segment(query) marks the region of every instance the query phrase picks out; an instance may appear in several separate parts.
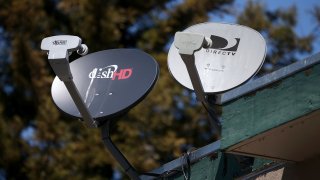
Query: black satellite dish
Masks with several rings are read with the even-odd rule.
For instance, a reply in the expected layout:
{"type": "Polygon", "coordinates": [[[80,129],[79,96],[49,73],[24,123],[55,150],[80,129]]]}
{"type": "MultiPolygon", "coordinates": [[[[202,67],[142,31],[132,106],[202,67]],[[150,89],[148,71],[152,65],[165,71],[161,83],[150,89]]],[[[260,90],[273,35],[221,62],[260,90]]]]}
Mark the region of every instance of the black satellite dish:
{"type": "MultiPolygon", "coordinates": [[[[101,121],[111,119],[127,111],[143,99],[152,88],[158,78],[159,70],[157,62],[149,55],[140,50],[134,49],[114,49],[110,50],[106,50],[86,55],[70,63],[70,67],[74,82],[80,94],[90,113],[95,120],[101,121]]],[[[51,91],[54,102],[63,112],[74,117],[81,118],[81,115],[63,82],[57,76],[53,82],[51,91]]]]}
{"type": "Polygon", "coordinates": [[[51,66],[57,76],[54,80],[52,86],[52,96],[55,103],[60,110],[71,116],[82,119],[88,127],[101,127],[102,139],[109,151],[120,164],[131,179],[140,179],[139,175],[136,171],[113,143],[110,137],[110,120],[127,111],[144,98],[153,87],[158,77],[159,69],[157,62],[149,55],[140,50],[134,49],[115,49],[96,52],[80,58],[69,64],[69,57],[75,50],[81,55],[86,55],[88,51],[88,47],[82,43],[81,39],[76,36],[63,35],[59,36],[54,36],[43,39],[41,45],[42,50],[48,51],[48,59],[51,66]]]}

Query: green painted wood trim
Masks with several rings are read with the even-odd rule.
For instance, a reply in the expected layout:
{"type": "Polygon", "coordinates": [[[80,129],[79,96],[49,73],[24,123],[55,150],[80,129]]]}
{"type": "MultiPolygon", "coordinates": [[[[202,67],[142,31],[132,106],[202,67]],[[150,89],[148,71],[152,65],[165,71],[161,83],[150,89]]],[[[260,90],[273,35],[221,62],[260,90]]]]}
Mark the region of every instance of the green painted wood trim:
{"type": "Polygon", "coordinates": [[[277,81],[268,86],[241,97],[235,101],[229,102],[222,107],[222,129],[221,148],[226,149],[233,145],[280,125],[305,115],[320,108],[320,64],[313,65],[314,66],[285,78],[277,81]]]}
{"type": "MultiPolygon", "coordinates": [[[[222,127],[221,150],[223,151],[235,144],[285,123],[308,114],[320,108],[320,53],[319,53],[302,61],[289,66],[251,82],[231,91],[218,96],[217,103],[222,105],[221,107],[222,127]]],[[[216,179],[220,180],[229,179],[233,179],[241,174],[240,167],[234,155],[230,154],[225,154],[219,151],[217,159],[209,156],[200,159],[191,166],[191,179],[195,179],[199,180],[206,179],[210,180],[216,179]]],[[[271,161],[256,157],[252,169],[256,170],[262,167],[271,161]]],[[[183,173],[176,173],[166,179],[184,179],[183,173]]]]}
{"type": "Polygon", "coordinates": [[[221,153],[220,155],[219,153],[220,158],[220,162],[219,164],[218,171],[215,176],[216,177],[212,177],[212,180],[214,179],[217,180],[231,180],[241,175],[241,170],[240,165],[237,160],[234,154],[221,153]]]}
{"type": "Polygon", "coordinates": [[[266,166],[272,163],[273,162],[274,162],[273,160],[262,158],[255,158],[254,161],[252,168],[252,171],[254,171],[262,169],[266,166]]]}
{"type": "MultiPolygon", "coordinates": [[[[206,157],[197,162],[191,166],[191,168],[190,179],[203,180],[211,180],[215,179],[216,174],[217,174],[221,157],[221,153],[220,152],[217,158],[206,157]]],[[[178,173],[168,178],[170,180],[185,180],[183,173],[178,173]]],[[[182,167],[181,169],[178,170],[182,170],[182,167]]]]}
{"type": "MultiPolygon", "coordinates": [[[[239,177],[241,174],[241,170],[240,165],[235,157],[235,155],[222,153],[223,152],[219,152],[218,157],[213,159],[209,157],[204,158],[202,159],[198,162],[192,165],[191,169],[190,180],[228,180],[236,178],[234,177],[239,177]]],[[[178,173],[167,179],[174,180],[185,180],[184,176],[182,173],[178,173]]]]}
{"type": "Polygon", "coordinates": [[[318,53],[313,55],[295,63],[291,64],[271,73],[267,74],[264,76],[259,78],[252,81],[250,81],[234,89],[226,92],[222,94],[216,96],[215,99],[216,104],[217,104],[221,105],[234,100],[247,94],[254,92],[267,86],[275,82],[290,76],[306,69],[320,63],[320,53],[318,53]]]}

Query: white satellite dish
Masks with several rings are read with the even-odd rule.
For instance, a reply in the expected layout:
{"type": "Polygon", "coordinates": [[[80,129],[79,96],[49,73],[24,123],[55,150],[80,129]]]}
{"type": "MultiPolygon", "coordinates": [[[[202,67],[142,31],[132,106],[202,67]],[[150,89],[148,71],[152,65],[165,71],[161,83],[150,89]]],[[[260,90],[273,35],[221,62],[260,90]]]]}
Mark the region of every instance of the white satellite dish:
{"type": "MultiPolygon", "coordinates": [[[[203,35],[205,39],[211,38],[212,43],[206,48],[201,47],[194,52],[195,65],[200,78],[204,93],[217,93],[227,91],[240,85],[248,80],[258,72],[264,61],[266,53],[266,42],[260,33],[248,27],[234,24],[212,23],[202,23],[190,27],[182,32],[185,33],[203,35]]],[[[192,90],[194,89],[186,66],[179,52],[177,38],[177,33],[176,35],[175,43],[171,45],[168,56],[168,66],[171,73],[178,82],[187,88],[192,90]]],[[[189,46],[192,39],[185,37],[184,43],[189,46]]],[[[190,44],[195,44],[195,41],[190,44]]]]}
{"type": "Polygon", "coordinates": [[[245,82],[258,72],[264,61],[266,53],[266,44],[264,38],[256,31],[250,28],[241,25],[214,23],[204,23],[189,27],[184,32],[176,32],[173,45],[171,45],[168,56],[168,66],[171,73],[178,82],[184,86],[195,91],[196,96],[209,114],[209,121],[214,130],[216,138],[220,138],[221,127],[220,120],[215,111],[210,104],[207,93],[220,93],[229,90],[238,86],[245,82]]]}

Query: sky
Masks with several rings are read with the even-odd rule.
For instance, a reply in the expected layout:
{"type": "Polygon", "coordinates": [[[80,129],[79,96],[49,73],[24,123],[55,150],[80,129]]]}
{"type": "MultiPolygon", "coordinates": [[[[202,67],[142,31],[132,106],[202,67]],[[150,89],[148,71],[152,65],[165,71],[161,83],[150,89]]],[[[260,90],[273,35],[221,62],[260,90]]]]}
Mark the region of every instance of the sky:
{"type": "MultiPolygon", "coordinates": [[[[271,10],[279,8],[279,7],[284,8],[290,7],[290,6],[295,4],[297,8],[298,12],[298,21],[297,32],[302,35],[305,35],[309,33],[315,28],[314,20],[310,12],[313,6],[317,4],[318,4],[319,6],[320,2],[319,0],[262,0],[266,5],[271,10]]],[[[241,0],[237,0],[238,3],[241,0]]]]}
{"type": "MultiPolygon", "coordinates": [[[[273,10],[279,8],[287,8],[293,5],[296,5],[298,12],[298,24],[295,30],[299,35],[303,36],[308,34],[315,29],[316,25],[315,26],[315,21],[312,16],[310,10],[316,5],[320,5],[320,0],[260,0],[267,8],[268,9],[273,10]]],[[[240,13],[244,8],[247,1],[248,0],[235,0],[234,2],[234,6],[237,13],[240,13]]],[[[230,22],[235,23],[236,20],[235,20],[234,16],[225,16],[214,20],[217,21],[226,22],[230,22]]],[[[312,54],[313,54],[320,51],[320,40],[318,39],[314,44],[314,50],[312,54]]]]}

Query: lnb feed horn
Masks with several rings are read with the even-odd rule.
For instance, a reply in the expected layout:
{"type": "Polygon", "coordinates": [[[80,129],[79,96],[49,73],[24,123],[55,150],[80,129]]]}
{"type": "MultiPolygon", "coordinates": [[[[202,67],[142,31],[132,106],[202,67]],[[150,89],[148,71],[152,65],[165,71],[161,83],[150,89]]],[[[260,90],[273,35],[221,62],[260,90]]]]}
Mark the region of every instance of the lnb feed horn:
{"type": "Polygon", "coordinates": [[[88,51],[88,47],[81,44],[82,40],[78,36],[64,35],[57,36],[53,36],[49,37],[43,39],[41,43],[41,49],[48,52],[48,57],[49,63],[57,77],[62,81],[67,89],[79,111],[85,123],[88,127],[97,127],[96,121],[92,117],[81,96],[73,80],[73,77],[70,68],[69,61],[69,57],[73,51],[81,51],[81,54],[86,54],[88,51]]]}
{"type": "Polygon", "coordinates": [[[207,48],[211,46],[212,44],[212,40],[209,38],[201,34],[185,32],[176,32],[175,34],[174,41],[175,47],[178,49],[180,54],[186,54],[191,55],[196,51],[197,51],[202,48],[207,48]]]}

